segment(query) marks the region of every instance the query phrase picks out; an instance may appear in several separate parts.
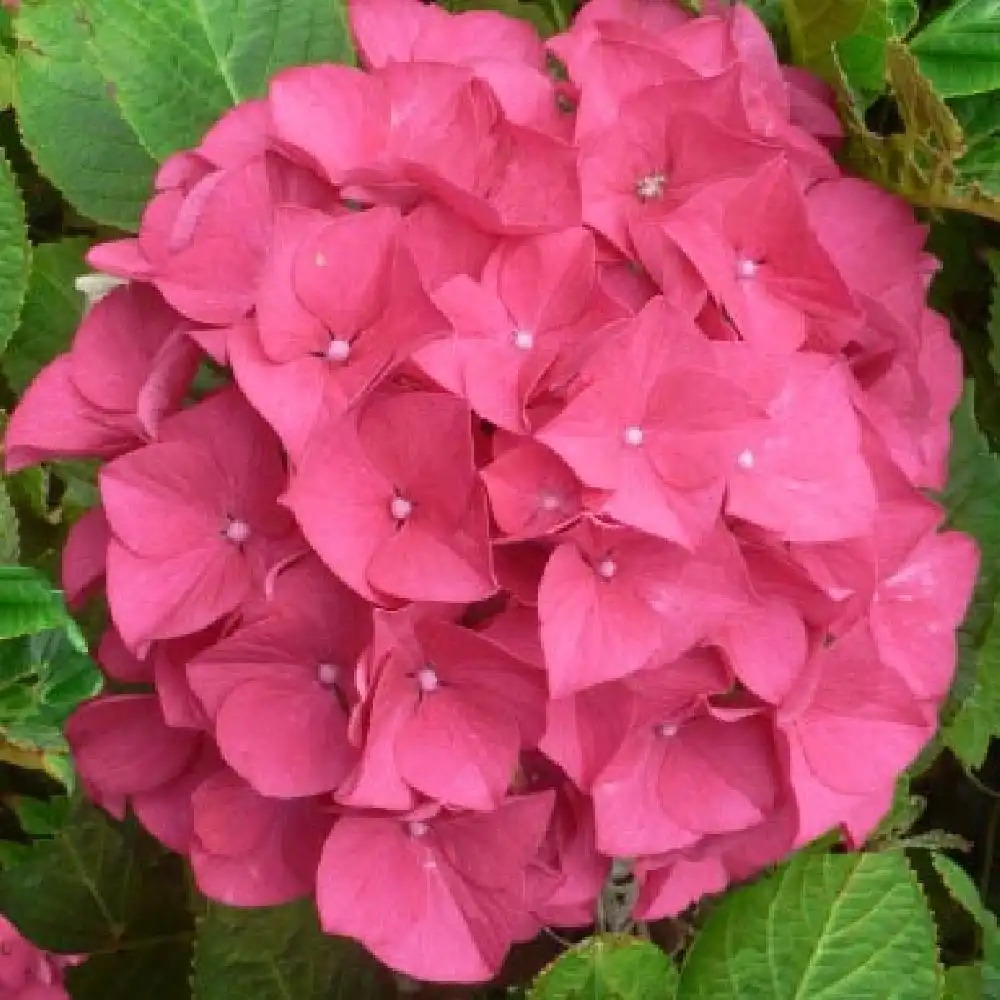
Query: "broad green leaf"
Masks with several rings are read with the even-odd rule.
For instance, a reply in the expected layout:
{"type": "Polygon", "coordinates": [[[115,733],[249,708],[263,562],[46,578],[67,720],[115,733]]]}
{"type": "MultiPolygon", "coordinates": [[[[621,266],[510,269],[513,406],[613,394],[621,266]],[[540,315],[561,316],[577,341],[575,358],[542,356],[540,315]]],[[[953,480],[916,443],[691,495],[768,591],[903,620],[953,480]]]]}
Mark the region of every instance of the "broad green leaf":
{"type": "Polygon", "coordinates": [[[28,567],[0,565],[0,639],[29,635],[50,628],[75,627],[71,623],[60,593],[53,588],[43,575],[28,567]]]}
{"type": "Polygon", "coordinates": [[[991,346],[989,359],[994,372],[1000,377],[1000,251],[993,250],[988,254],[987,259],[991,270],[993,282],[991,292],[990,315],[988,328],[991,346]]]}
{"type": "Polygon", "coordinates": [[[670,958],[654,944],[626,935],[596,935],[569,950],[549,966],[538,978],[529,994],[529,1000],[675,1000],[678,974],[670,958]]]}
{"type": "Polygon", "coordinates": [[[978,640],[965,629],[960,635],[960,666],[941,729],[941,739],[968,768],[977,769],[983,765],[991,740],[1000,734],[1000,600],[994,606],[992,619],[984,638],[978,640]]]}
{"type": "Polygon", "coordinates": [[[117,103],[148,150],[161,160],[175,151],[195,145],[206,131],[228,108],[247,99],[262,96],[270,77],[284,67],[319,61],[348,62],[354,59],[344,0],[156,0],[83,0],[91,23],[93,49],[106,78],[113,84],[117,103]]]}
{"type": "Polygon", "coordinates": [[[982,933],[982,964],[978,969],[984,995],[991,996],[1000,995],[1000,926],[995,915],[988,909],[980,897],[978,889],[964,869],[945,855],[936,853],[931,856],[933,865],[952,898],[975,920],[982,933]]]}
{"type": "Polygon", "coordinates": [[[887,82],[886,48],[889,41],[904,37],[914,25],[919,13],[916,0],[871,0],[860,22],[850,35],[837,42],[835,46],[838,62],[847,83],[863,108],[867,108],[885,90],[887,82]]]}
{"type": "Polygon", "coordinates": [[[56,837],[36,842],[19,864],[0,874],[0,908],[32,941],[49,950],[93,954],[86,963],[68,974],[69,993],[77,1000],[187,1000],[192,930],[181,860],[170,856],[132,825],[116,826],[94,807],[79,802],[56,837]]]}
{"type": "Polygon", "coordinates": [[[20,549],[19,528],[18,517],[5,482],[0,481],[0,563],[15,564],[19,561],[20,549]]]}
{"type": "Polygon", "coordinates": [[[15,393],[22,394],[36,374],[58,354],[67,350],[82,315],[84,299],[74,288],[74,279],[87,270],[83,258],[89,245],[85,239],[71,238],[56,242],[36,246],[20,325],[0,363],[9,385],[15,393]]]}
{"type": "Polygon", "coordinates": [[[947,8],[912,38],[910,47],[920,64],[921,69],[944,98],[983,93],[1000,88],[1000,0],[959,0],[954,5],[947,8]]]}
{"type": "Polygon", "coordinates": [[[816,71],[833,83],[838,83],[834,51],[842,48],[850,65],[849,77],[857,75],[856,83],[865,87],[877,87],[884,76],[885,62],[884,51],[887,40],[904,36],[917,20],[916,0],[782,0],[792,54],[796,63],[816,71]],[[864,54],[874,59],[873,65],[864,65],[861,60],[864,54]]]}
{"type": "Polygon", "coordinates": [[[952,420],[952,441],[948,485],[942,498],[951,527],[967,532],[978,541],[981,551],[980,575],[970,608],[959,634],[959,668],[944,716],[941,738],[969,767],[976,768],[982,765],[991,736],[1000,730],[1000,458],[993,454],[976,421],[974,392],[971,381],[952,420]]]}
{"type": "Polygon", "coordinates": [[[1000,199],[1000,98],[1000,93],[991,93],[953,99],[948,104],[964,131],[966,150],[956,163],[957,176],[963,184],[974,185],[985,194],[995,199],[1000,199]]]}
{"type": "MultiPolygon", "coordinates": [[[[986,167],[983,151],[971,148],[958,118],[922,73],[916,60],[906,45],[890,40],[885,47],[886,76],[902,121],[902,129],[887,135],[875,134],[867,127],[860,104],[847,102],[842,106],[848,137],[843,157],[850,168],[917,205],[932,209],[951,209],[1000,220],[1000,193],[980,182],[979,175],[986,167]]],[[[850,89],[838,67],[841,89],[850,89]]]]}
{"type": "Polygon", "coordinates": [[[768,878],[729,894],[711,914],[696,938],[682,972],[678,1000],[861,1000],[937,1000],[941,989],[934,924],[920,887],[902,852],[869,854],[800,854],[768,878]]]}
{"type": "Polygon", "coordinates": [[[25,221],[24,205],[16,179],[5,155],[0,152],[0,353],[4,350],[17,326],[27,286],[30,263],[30,250],[25,221]]]}
{"type": "Polygon", "coordinates": [[[387,984],[381,967],[352,941],[325,936],[318,925],[314,902],[310,900],[279,907],[260,909],[233,909],[212,902],[198,922],[192,980],[193,1000],[229,1000],[237,996],[257,1000],[347,1000],[384,996],[387,984]]]}
{"type": "Polygon", "coordinates": [[[983,973],[981,966],[971,966],[967,965],[949,968],[945,970],[944,985],[942,1000],[986,1000],[984,992],[983,973]]]}
{"type": "Polygon", "coordinates": [[[151,194],[155,162],[144,149],[116,107],[88,49],[86,28],[75,2],[24,4],[16,20],[19,45],[16,56],[15,93],[18,122],[24,144],[39,168],[78,210],[95,221],[131,230],[137,226],[142,207],[151,194]]]}

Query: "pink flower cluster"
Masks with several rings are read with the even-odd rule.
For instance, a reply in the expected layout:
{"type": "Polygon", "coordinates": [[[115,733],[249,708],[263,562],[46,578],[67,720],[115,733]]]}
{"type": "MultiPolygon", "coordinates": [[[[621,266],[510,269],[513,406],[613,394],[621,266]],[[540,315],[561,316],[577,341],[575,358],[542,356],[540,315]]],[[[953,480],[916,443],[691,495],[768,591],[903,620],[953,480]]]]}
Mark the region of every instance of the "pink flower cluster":
{"type": "Polygon", "coordinates": [[[82,956],[68,956],[51,954],[41,950],[24,938],[13,924],[4,917],[0,915],[0,1000],[71,1000],[63,984],[64,969],[82,961],[82,956]]]}
{"type": "Polygon", "coordinates": [[[822,85],[779,64],[762,25],[741,5],[695,19],[665,0],[592,0],[568,31],[543,44],[527,24],[492,13],[450,14],[412,0],[355,0],[351,14],[365,70],[327,64],[288,70],[163,168],[137,237],[94,248],[90,262],[119,282],[87,315],[71,349],[39,375],[11,420],[5,445],[9,469],[58,455],[100,456],[102,506],[79,522],[65,552],[65,587],[77,601],[105,580],[112,621],[99,657],[116,690],[78,710],[68,730],[88,790],[114,813],[127,807],[164,843],[189,855],[201,890],[226,903],[256,907],[314,893],[325,930],[357,938],[386,963],[417,978],[476,981],[494,976],[509,946],[549,925],[589,924],[612,859],[629,859],[640,884],[637,918],[671,915],[837,826],[858,842],[887,810],[897,776],[929,739],[955,666],[955,636],[976,573],[977,549],[964,535],[941,531],[942,510],[926,493],[941,488],[962,366],[945,321],[924,305],[935,262],[922,251],[925,233],[903,202],[839,172],[830,154],[840,130],[822,85]],[[213,393],[191,389],[197,369],[233,380],[213,393]]]}

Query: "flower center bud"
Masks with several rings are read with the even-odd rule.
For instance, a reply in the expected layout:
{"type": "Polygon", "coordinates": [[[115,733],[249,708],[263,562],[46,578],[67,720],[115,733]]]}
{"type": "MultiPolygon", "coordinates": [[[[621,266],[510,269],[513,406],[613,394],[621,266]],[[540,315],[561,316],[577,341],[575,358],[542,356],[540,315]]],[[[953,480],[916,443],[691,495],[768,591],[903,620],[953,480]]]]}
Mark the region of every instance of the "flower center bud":
{"type": "Polygon", "coordinates": [[[320,684],[324,687],[331,688],[335,686],[339,678],[340,668],[334,664],[326,663],[320,663],[317,668],[317,677],[320,684]]]}
{"type": "Polygon", "coordinates": [[[524,351],[528,351],[532,349],[534,345],[534,335],[531,331],[523,329],[518,329],[513,332],[512,338],[514,346],[518,349],[524,351]]]}
{"type": "Polygon", "coordinates": [[[638,198],[642,201],[648,201],[662,198],[664,191],[667,179],[665,174],[661,172],[655,172],[642,177],[636,183],[636,193],[638,198]]]}
{"type": "Polygon", "coordinates": [[[408,822],[407,827],[408,831],[411,837],[416,838],[421,838],[427,835],[429,831],[429,826],[427,823],[417,820],[408,822]]]}
{"type": "Polygon", "coordinates": [[[625,428],[623,436],[625,443],[633,447],[637,447],[642,445],[644,440],[644,433],[642,428],[636,425],[632,425],[625,428]]]}
{"type": "Polygon", "coordinates": [[[437,690],[440,685],[439,679],[435,670],[429,666],[423,666],[417,673],[417,681],[421,692],[428,694],[437,690]]]}
{"type": "Polygon", "coordinates": [[[738,259],[736,266],[737,277],[741,279],[748,280],[755,278],[759,271],[760,263],[754,259],[742,257],[738,259]]]}
{"type": "Polygon", "coordinates": [[[413,509],[412,503],[400,495],[397,495],[392,498],[390,505],[390,510],[391,514],[396,520],[403,521],[407,519],[412,513],[413,509]]]}
{"type": "Polygon", "coordinates": [[[606,580],[611,580],[616,574],[618,569],[617,564],[612,558],[608,557],[599,562],[596,568],[599,576],[606,580]]]}
{"type": "Polygon", "coordinates": [[[749,470],[753,468],[755,464],[755,457],[752,451],[748,449],[744,449],[737,457],[737,463],[739,467],[745,470],[749,470]]]}
{"type": "Polygon", "coordinates": [[[677,725],[669,723],[662,723],[655,727],[655,732],[658,737],[663,738],[670,738],[676,735],[679,727],[677,725]]]}
{"type": "Polygon", "coordinates": [[[324,253],[320,252],[316,252],[314,259],[314,263],[316,267],[322,268],[327,266],[328,261],[324,253]]]}
{"type": "Polygon", "coordinates": [[[224,533],[227,540],[235,544],[243,544],[249,539],[251,532],[249,524],[245,521],[238,519],[230,519],[225,529],[224,533]]]}
{"type": "Polygon", "coordinates": [[[554,494],[550,493],[543,493],[539,499],[539,506],[542,511],[553,512],[557,510],[562,506],[560,498],[554,494]]]}
{"type": "Polygon", "coordinates": [[[340,338],[333,338],[329,345],[326,354],[327,359],[334,362],[344,362],[349,358],[351,351],[351,345],[350,341],[340,338]]]}

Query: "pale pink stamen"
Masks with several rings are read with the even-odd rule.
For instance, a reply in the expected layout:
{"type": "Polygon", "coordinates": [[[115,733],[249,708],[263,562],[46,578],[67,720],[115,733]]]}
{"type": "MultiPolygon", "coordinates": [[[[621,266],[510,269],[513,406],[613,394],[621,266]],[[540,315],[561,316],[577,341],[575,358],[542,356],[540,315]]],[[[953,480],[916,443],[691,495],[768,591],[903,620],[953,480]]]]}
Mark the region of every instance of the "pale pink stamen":
{"type": "Polygon", "coordinates": [[[669,723],[662,723],[656,727],[655,731],[657,736],[664,738],[670,738],[676,735],[679,727],[677,725],[669,723]]]}
{"type": "Polygon", "coordinates": [[[737,458],[737,463],[739,467],[745,470],[749,470],[753,468],[755,464],[755,457],[752,451],[748,449],[742,451],[737,458]]]}
{"type": "Polygon", "coordinates": [[[348,340],[337,338],[331,340],[326,353],[326,358],[331,361],[338,362],[344,362],[349,358],[351,351],[351,344],[348,340]]]}
{"type": "Polygon", "coordinates": [[[423,693],[432,693],[438,689],[440,682],[435,670],[432,667],[426,666],[420,669],[417,673],[418,686],[423,693]]]}
{"type": "Polygon", "coordinates": [[[527,351],[532,349],[534,344],[534,336],[532,332],[528,330],[519,329],[513,332],[513,340],[514,346],[523,351],[527,351]]]}
{"type": "Polygon", "coordinates": [[[320,663],[317,669],[317,677],[320,684],[324,687],[334,687],[338,681],[340,670],[338,666],[328,663],[320,663]]]}
{"type": "Polygon", "coordinates": [[[625,428],[624,435],[623,435],[625,443],[633,447],[637,447],[642,445],[644,440],[644,433],[642,428],[638,426],[633,425],[625,428]]]}
{"type": "Polygon", "coordinates": [[[543,511],[552,512],[558,510],[562,505],[560,498],[554,494],[546,493],[541,496],[539,500],[539,506],[543,511]]]}
{"type": "Polygon", "coordinates": [[[610,558],[605,558],[597,565],[597,572],[599,576],[606,580],[610,580],[616,575],[618,567],[616,561],[610,558]]]}
{"type": "Polygon", "coordinates": [[[413,509],[412,503],[402,496],[395,495],[390,504],[390,511],[393,517],[400,521],[406,520],[412,513],[413,509]]]}
{"type": "Polygon", "coordinates": [[[429,831],[429,825],[423,821],[416,820],[408,822],[407,827],[410,837],[419,838],[424,837],[429,831]]]}
{"type": "Polygon", "coordinates": [[[636,184],[636,193],[639,199],[643,201],[647,201],[662,198],[664,191],[667,179],[665,174],[661,172],[655,172],[640,178],[636,184]]]}
{"type": "Polygon", "coordinates": [[[243,520],[237,519],[231,519],[227,525],[225,531],[225,535],[226,539],[235,544],[243,544],[249,539],[251,532],[249,524],[243,520]]]}
{"type": "Polygon", "coordinates": [[[748,258],[740,258],[737,262],[736,269],[738,278],[747,280],[755,278],[759,271],[760,265],[758,261],[748,258]]]}

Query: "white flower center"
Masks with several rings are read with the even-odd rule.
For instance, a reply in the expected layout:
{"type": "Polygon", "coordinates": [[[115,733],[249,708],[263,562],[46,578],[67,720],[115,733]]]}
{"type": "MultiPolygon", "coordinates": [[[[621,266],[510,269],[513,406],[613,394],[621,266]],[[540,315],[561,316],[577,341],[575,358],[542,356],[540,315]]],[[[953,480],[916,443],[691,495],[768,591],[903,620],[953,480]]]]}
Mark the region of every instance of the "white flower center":
{"type": "Polygon", "coordinates": [[[737,277],[741,279],[748,280],[755,278],[759,272],[760,264],[759,262],[750,258],[742,257],[738,259],[736,266],[737,277]]]}
{"type": "Polygon", "coordinates": [[[410,835],[415,838],[423,838],[429,831],[429,825],[425,822],[414,820],[407,823],[407,828],[410,835]]]}
{"type": "Polygon", "coordinates": [[[739,467],[745,470],[749,470],[753,468],[755,464],[755,457],[752,451],[748,449],[744,449],[737,457],[737,463],[739,467]]]}
{"type": "Polygon", "coordinates": [[[597,572],[599,576],[606,580],[610,580],[616,575],[618,567],[616,562],[609,557],[602,560],[597,566],[597,572]]]}
{"type": "Polygon", "coordinates": [[[530,330],[519,329],[514,331],[512,338],[514,346],[520,350],[524,351],[528,351],[532,349],[534,345],[534,335],[530,330]]]}
{"type": "Polygon", "coordinates": [[[321,252],[316,252],[314,259],[314,263],[316,267],[322,268],[327,266],[328,261],[325,255],[321,252]]]}
{"type": "Polygon", "coordinates": [[[420,690],[424,693],[431,693],[437,690],[440,684],[436,671],[431,666],[424,666],[417,673],[417,680],[420,690]]]}
{"type": "Polygon", "coordinates": [[[231,519],[227,525],[225,531],[225,535],[226,539],[235,544],[240,544],[244,543],[249,539],[251,532],[249,524],[243,520],[237,519],[231,519]]]}
{"type": "Polygon", "coordinates": [[[664,191],[667,179],[665,174],[661,172],[655,172],[642,177],[636,183],[636,193],[639,199],[643,201],[647,201],[662,198],[664,191]]]}
{"type": "Polygon", "coordinates": [[[335,338],[331,340],[326,353],[326,358],[331,361],[338,362],[344,362],[349,358],[351,351],[351,345],[350,341],[340,338],[335,338]]]}
{"type": "Polygon", "coordinates": [[[623,436],[625,443],[633,447],[637,447],[642,445],[644,440],[644,433],[642,428],[636,425],[632,425],[625,428],[623,436]]]}
{"type": "Polygon", "coordinates": [[[560,498],[554,494],[550,493],[541,494],[539,501],[539,508],[548,512],[553,512],[559,509],[562,505],[560,498]]]}
{"type": "Polygon", "coordinates": [[[679,727],[677,725],[669,723],[662,723],[656,727],[655,731],[657,736],[664,738],[670,738],[676,735],[679,727]]]}
{"type": "Polygon", "coordinates": [[[404,521],[412,514],[413,508],[412,503],[402,496],[397,495],[392,498],[390,505],[390,511],[392,516],[399,521],[404,521]]]}
{"type": "Polygon", "coordinates": [[[324,687],[334,687],[337,683],[340,671],[339,667],[333,664],[327,663],[320,663],[317,668],[317,677],[320,684],[324,687]]]}

